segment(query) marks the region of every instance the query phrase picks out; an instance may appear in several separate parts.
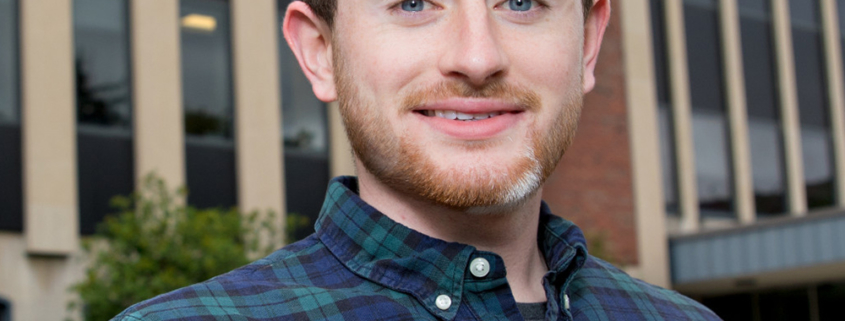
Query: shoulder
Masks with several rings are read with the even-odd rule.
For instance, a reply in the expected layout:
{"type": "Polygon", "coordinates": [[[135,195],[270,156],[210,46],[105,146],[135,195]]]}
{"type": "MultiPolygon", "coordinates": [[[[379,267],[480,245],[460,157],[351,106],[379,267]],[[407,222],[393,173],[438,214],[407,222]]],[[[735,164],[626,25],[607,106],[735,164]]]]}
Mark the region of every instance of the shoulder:
{"type": "Polygon", "coordinates": [[[572,314],[575,319],[586,318],[593,320],[619,319],[620,315],[637,319],[660,320],[721,320],[717,315],[699,303],[677,292],[659,287],[634,278],[610,264],[600,259],[589,256],[582,268],[578,271],[569,287],[569,295],[572,301],[572,314]]]}
{"type": "Polygon", "coordinates": [[[133,305],[112,320],[195,320],[214,319],[221,316],[242,316],[252,319],[269,319],[275,316],[286,315],[293,316],[309,309],[307,298],[317,296],[328,291],[328,283],[341,288],[354,288],[360,282],[356,276],[346,273],[334,257],[314,236],[287,246],[262,259],[245,266],[203,282],[182,288],[133,305]]]}

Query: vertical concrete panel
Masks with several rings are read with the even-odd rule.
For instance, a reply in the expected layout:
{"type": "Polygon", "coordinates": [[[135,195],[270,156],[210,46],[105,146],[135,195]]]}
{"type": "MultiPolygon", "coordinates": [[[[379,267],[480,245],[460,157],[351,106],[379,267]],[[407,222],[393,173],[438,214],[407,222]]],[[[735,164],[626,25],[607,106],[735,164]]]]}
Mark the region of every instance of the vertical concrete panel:
{"type": "Polygon", "coordinates": [[[836,230],[834,230],[834,224],[830,224],[834,222],[830,222],[824,221],[817,227],[818,235],[817,247],[818,245],[819,258],[823,261],[828,262],[833,260],[835,256],[834,250],[837,245],[835,239],[835,235],[838,234],[836,230]]]}
{"type": "Polygon", "coordinates": [[[834,153],[836,200],[839,207],[845,207],[845,90],[845,80],[843,80],[843,69],[841,43],[842,43],[839,26],[839,20],[836,0],[821,0],[821,11],[823,26],[823,32],[825,52],[825,64],[827,68],[827,89],[830,115],[832,142],[834,153]]]}
{"type": "Polygon", "coordinates": [[[154,172],[165,180],[170,187],[183,186],[185,181],[184,160],[184,138],[181,85],[179,27],[179,0],[131,0],[131,13],[133,96],[133,107],[135,154],[135,171],[138,178],[154,172]]]}
{"type": "Polygon", "coordinates": [[[818,233],[814,233],[818,226],[819,225],[806,223],[798,226],[796,235],[800,238],[798,244],[800,244],[799,252],[801,255],[799,261],[800,266],[810,264],[813,262],[818,262],[820,257],[819,249],[820,241],[818,233]]]}
{"type": "Polygon", "coordinates": [[[782,250],[779,245],[778,239],[775,230],[767,230],[762,233],[762,239],[763,249],[761,269],[766,270],[773,269],[776,265],[777,257],[779,257],[782,250]]]}
{"type": "Polygon", "coordinates": [[[763,252],[760,249],[762,245],[762,234],[758,232],[749,234],[743,245],[746,256],[744,257],[745,265],[744,271],[756,271],[761,269],[763,252]]]}
{"type": "Polygon", "coordinates": [[[729,275],[739,275],[745,268],[746,263],[745,259],[747,256],[745,249],[742,245],[744,243],[745,239],[738,235],[732,235],[727,238],[728,263],[729,261],[726,272],[729,275]]]}
{"type": "Polygon", "coordinates": [[[745,82],[742,49],[740,38],[740,27],[737,2],[733,0],[720,0],[719,5],[722,48],[722,52],[724,59],[723,70],[727,95],[728,118],[731,138],[731,161],[734,178],[733,184],[736,202],[735,208],[739,221],[743,224],[751,224],[756,220],[750,150],[748,135],[748,127],[745,82]]]}
{"type": "Polygon", "coordinates": [[[84,277],[84,260],[77,255],[73,255],[69,258],[27,256],[27,242],[24,236],[17,233],[10,233],[0,232],[0,289],[0,296],[11,301],[11,320],[64,320],[68,318],[72,320],[80,320],[78,313],[71,313],[66,310],[66,305],[75,296],[67,290],[71,285],[84,277]]]}
{"type": "Polygon", "coordinates": [[[698,193],[696,182],[696,170],[692,129],[691,103],[688,64],[686,48],[686,35],[682,0],[665,0],[665,16],[668,48],[670,89],[672,102],[672,114],[674,126],[675,149],[675,156],[677,160],[679,202],[681,213],[681,229],[685,232],[696,232],[700,229],[698,193]]]}
{"type": "Polygon", "coordinates": [[[337,102],[327,103],[327,110],[329,129],[330,161],[330,176],[334,177],[346,175],[355,175],[356,172],[354,159],[352,153],[350,144],[346,135],[345,129],[337,102]]]}
{"type": "Polygon", "coordinates": [[[797,252],[801,249],[797,244],[797,238],[794,233],[787,233],[782,229],[777,229],[777,234],[779,235],[780,251],[782,254],[781,258],[782,258],[781,262],[778,262],[777,266],[786,266],[788,267],[797,266],[799,261],[799,255],[797,252]]]}
{"type": "MultiPolygon", "coordinates": [[[[833,243],[834,245],[833,250],[835,258],[845,258],[845,235],[840,232],[838,233],[834,233],[833,243]]],[[[845,231],[845,220],[839,220],[833,228],[836,231],[845,231]]]]}
{"type": "Polygon", "coordinates": [[[277,9],[275,0],[232,0],[231,4],[235,106],[236,149],[237,153],[236,160],[239,207],[245,211],[257,210],[262,211],[271,210],[278,213],[279,227],[285,215],[282,155],[279,70],[278,61],[278,48],[277,9]]]}
{"type": "Polygon", "coordinates": [[[798,116],[798,98],[796,81],[790,18],[788,0],[771,0],[773,17],[774,39],[776,54],[776,68],[778,72],[778,88],[783,136],[785,147],[785,160],[787,179],[788,202],[790,213],[795,216],[801,216],[806,214],[807,208],[804,181],[800,126],[798,116]]]}
{"type": "Polygon", "coordinates": [[[648,21],[656,17],[651,17],[647,1],[626,1],[619,4],[620,10],[614,13],[620,15],[623,49],[623,61],[625,68],[625,79],[629,142],[631,146],[631,169],[635,216],[638,260],[641,270],[640,277],[649,282],[665,286],[669,286],[669,254],[666,232],[666,215],[663,205],[664,204],[660,165],[660,151],[657,118],[657,99],[656,94],[651,32],[648,21]]]}
{"type": "Polygon", "coordinates": [[[696,260],[697,258],[695,251],[694,243],[681,243],[684,244],[684,250],[680,253],[680,258],[684,268],[683,271],[679,271],[678,279],[691,279],[695,278],[697,272],[700,265],[698,261],[696,260]]]}
{"type": "Polygon", "coordinates": [[[685,243],[676,241],[671,243],[670,247],[671,267],[671,277],[673,282],[676,282],[678,280],[683,280],[689,270],[687,260],[685,260],[686,256],[683,254],[687,251],[685,243]]]}
{"type": "Polygon", "coordinates": [[[72,35],[72,9],[70,0],[28,0],[20,2],[21,17],[22,133],[24,201],[24,231],[27,242],[27,249],[30,253],[51,255],[72,253],[77,247],[78,238],[77,172],[76,161],[74,79],[72,35]]]}
{"type": "Polygon", "coordinates": [[[711,251],[707,243],[702,240],[696,240],[693,244],[691,251],[694,258],[692,262],[695,262],[694,273],[691,275],[692,279],[705,279],[712,275],[711,251]]]}
{"type": "Polygon", "coordinates": [[[728,266],[733,263],[724,259],[729,256],[728,245],[726,238],[717,238],[706,242],[709,248],[710,257],[708,261],[711,262],[712,268],[711,272],[708,276],[712,277],[719,277],[727,274],[728,266]]]}

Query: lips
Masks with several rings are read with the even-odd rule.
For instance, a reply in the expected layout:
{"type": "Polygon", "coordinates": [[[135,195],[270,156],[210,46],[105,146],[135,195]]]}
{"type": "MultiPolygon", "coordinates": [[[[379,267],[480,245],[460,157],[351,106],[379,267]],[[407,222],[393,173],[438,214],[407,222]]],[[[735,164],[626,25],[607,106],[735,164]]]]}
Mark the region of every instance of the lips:
{"type": "Polygon", "coordinates": [[[517,105],[500,101],[484,99],[461,98],[442,101],[418,107],[414,111],[422,120],[436,130],[448,136],[461,140],[483,140],[492,138],[512,127],[523,117],[524,109],[517,105]]]}
{"type": "Polygon", "coordinates": [[[453,110],[425,110],[420,112],[426,116],[433,117],[437,117],[451,120],[472,121],[481,120],[490,118],[498,116],[503,114],[504,112],[499,111],[495,112],[483,113],[477,113],[473,114],[465,113],[453,110]]]}

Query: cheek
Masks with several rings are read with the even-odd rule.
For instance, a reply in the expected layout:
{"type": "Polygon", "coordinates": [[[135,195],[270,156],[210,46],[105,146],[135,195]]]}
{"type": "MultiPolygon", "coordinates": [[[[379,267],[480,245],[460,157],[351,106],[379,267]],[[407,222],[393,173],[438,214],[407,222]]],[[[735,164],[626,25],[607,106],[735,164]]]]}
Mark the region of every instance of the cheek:
{"type": "Polygon", "coordinates": [[[556,47],[553,46],[542,49],[538,49],[534,52],[526,53],[519,57],[531,57],[529,58],[519,58],[514,60],[514,70],[519,70],[519,73],[524,73],[524,78],[529,80],[538,91],[548,91],[560,93],[567,90],[570,86],[581,87],[580,81],[582,70],[580,55],[580,50],[576,51],[559,46],[556,47]]]}
{"type": "Polygon", "coordinates": [[[508,50],[510,64],[515,76],[528,82],[539,91],[543,92],[547,91],[560,93],[571,86],[581,87],[580,81],[582,70],[582,54],[583,40],[582,32],[584,27],[562,18],[554,21],[564,21],[560,23],[550,23],[534,29],[526,30],[516,29],[503,32],[504,36],[503,43],[508,50]],[[530,37],[525,36],[530,33],[530,37]]]}
{"type": "Polygon", "coordinates": [[[418,77],[426,71],[426,63],[432,61],[422,53],[422,47],[419,51],[412,45],[404,45],[382,35],[348,45],[343,48],[346,65],[349,73],[353,76],[360,95],[368,97],[384,112],[389,112],[393,115],[399,108],[400,99],[403,92],[413,89],[413,84],[419,81],[418,77]]]}

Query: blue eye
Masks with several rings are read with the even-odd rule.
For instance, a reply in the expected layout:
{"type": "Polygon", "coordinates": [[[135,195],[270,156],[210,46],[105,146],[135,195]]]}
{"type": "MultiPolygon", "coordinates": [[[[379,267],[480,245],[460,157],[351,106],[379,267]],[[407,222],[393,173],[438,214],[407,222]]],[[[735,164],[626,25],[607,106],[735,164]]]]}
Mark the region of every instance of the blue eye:
{"type": "Polygon", "coordinates": [[[415,12],[423,10],[425,3],[423,0],[404,0],[401,4],[401,9],[405,11],[415,12]]]}
{"type": "Polygon", "coordinates": [[[508,3],[510,9],[516,11],[527,11],[531,9],[533,4],[532,0],[509,0],[508,3]]]}

